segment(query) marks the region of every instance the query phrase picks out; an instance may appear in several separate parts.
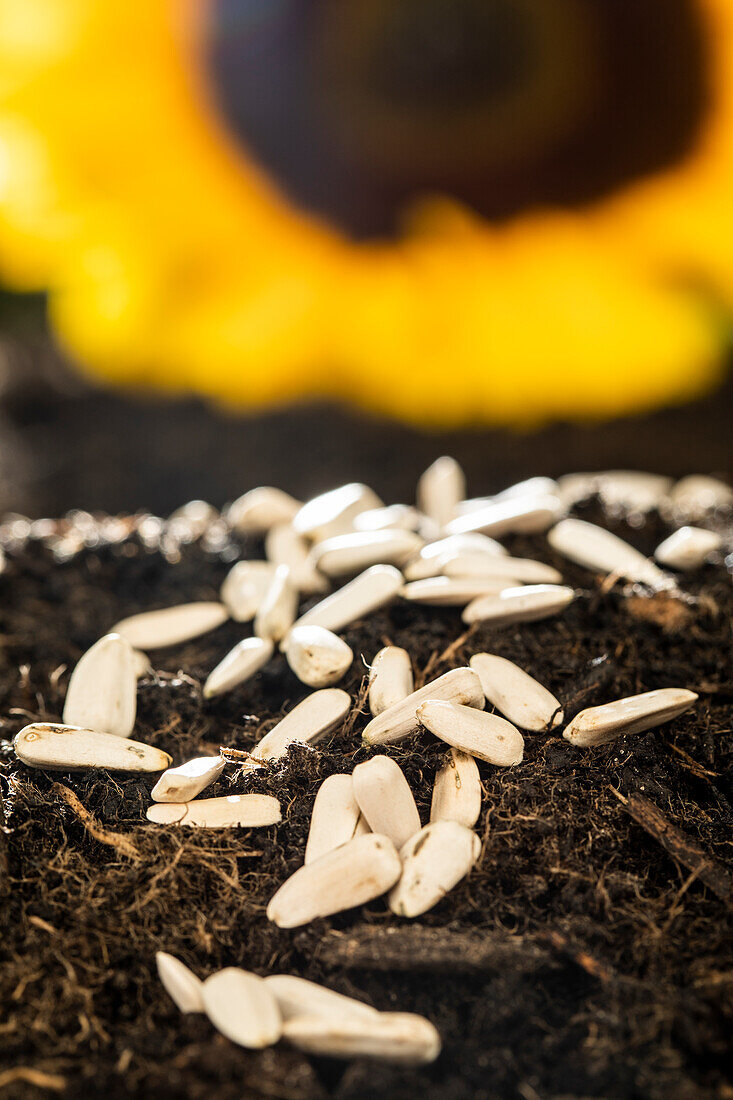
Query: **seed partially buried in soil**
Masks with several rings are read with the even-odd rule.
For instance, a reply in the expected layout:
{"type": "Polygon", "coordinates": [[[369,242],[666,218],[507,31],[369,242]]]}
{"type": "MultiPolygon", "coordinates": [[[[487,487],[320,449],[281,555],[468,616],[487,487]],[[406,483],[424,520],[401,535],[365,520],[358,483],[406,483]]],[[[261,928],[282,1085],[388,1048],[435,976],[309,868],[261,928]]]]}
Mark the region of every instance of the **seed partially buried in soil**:
{"type": "Polygon", "coordinates": [[[314,1016],[300,1016],[284,1022],[282,1036],[294,1046],[307,1053],[345,1059],[367,1057],[409,1065],[432,1063],[439,1055],[441,1048],[440,1035],[432,1024],[422,1017],[405,1013],[379,1013],[374,1020],[356,1020],[344,1017],[340,1020],[314,1016]]]}
{"type": "Polygon", "coordinates": [[[29,766],[51,770],[73,770],[102,769],[131,772],[160,772],[171,764],[171,757],[161,750],[134,740],[83,728],[51,723],[33,723],[23,728],[14,739],[14,748],[19,758],[29,766]]]}
{"type": "Polygon", "coordinates": [[[348,714],[351,704],[351,697],[343,689],[329,688],[312,692],[299,703],[264,736],[252,751],[252,758],[261,761],[271,761],[282,757],[293,742],[315,745],[337,727],[348,714]]]}
{"type": "Polygon", "coordinates": [[[159,977],[166,991],[182,1013],[202,1013],[204,1009],[202,992],[203,988],[203,983],[187,966],[174,956],[160,950],[156,954],[156,963],[159,977]]]}
{"type": "Polygon", "coordinates": [[[339,993],[317,983],[292,975],[267,975],[264,981],[277,1000],[284,1021],[306,1015],[325,1019],[372,1020],[380,1015],[374,1008],[362,1002],[339,993]]]}

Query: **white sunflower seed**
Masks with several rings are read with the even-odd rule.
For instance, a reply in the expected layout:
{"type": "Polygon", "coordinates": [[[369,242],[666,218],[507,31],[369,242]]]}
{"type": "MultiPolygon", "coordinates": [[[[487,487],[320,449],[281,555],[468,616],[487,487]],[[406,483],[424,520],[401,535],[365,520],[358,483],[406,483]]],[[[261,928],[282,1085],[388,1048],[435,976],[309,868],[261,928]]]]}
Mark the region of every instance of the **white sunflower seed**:
{"type": "Polygon", "coordinates": [[[404,569],[405,580],[412,581],[438,575],[442,572],[442,564],[453,556],[464,553],[478,553],[503,556],[508,554],[505,548],[488,536],[475,532],[470,532],[465,534],[451,536],[431,542],[424,546],[418,555],[404,569]]]}
{"type": "Polygon", "coordinates": [[[417,714],[419,722],[437,737],[458,749],[495,766],[507,767],[519,764],[523,760],[524,738],[514,725],[497,715],[456,703],[431,699],[418,706],[417,714]]]}
{"type": "Polygon", "coordinates": [[[345,642],[330,630],[315,625],[302,625],[294,627],[287,635],[282,647],[290,668],[303,683],[316,688],[323,688],[335,684],[343,677],[353,661],[353,652],[345,642]]]}
{"type": "Polygon", "coordinates": [[[466,666],[452,670],[435,679],[372,719],[365,728],[362,737],[366,744],[382,744],[402,739],[419,728],[420,723],[416,713],[420,704],[429,699],[443,699],[479,708],[484,708],[484,697],[479,678],[473,670],[466,666]]]}
{"type": "Polygon", "coordinates": [[[690,519],[698,519],[715,510],[733,507],[733,489],[719,479],[703,475],[690,475],[677,482],[671,491],[669,500],[674,511],[690,519]]]}
{"type": "Polygon", "coordinates": [[[353,792],[360,809],[372,832],[388,836],[398,850],[421,828],[420,818],[412,792],[402,771],[395,761],[384,755],[379,755],[357,766],[353,773],[353,792]]]}
{"type": "Polygon", "coordinates": [[[455,821],[467,828],[472,828],[480,816],[482,797],[482,791],[478,767],[473,756],[451,747],[446,763],[441,767],[436,775],[432,797],[430,818],[431,822],[442,820],[455,821]]]}
{"type": "Polygon", "coordinates": [[[110,632],[122,635],[133,647],[147,650],[180,644],[217,628],[229,618],[228,609],[220,602],[196,602],[133,615],[115,624],[110,632]]]}
{"type": "Polygon", "coordinates": [[[386,646],[377,653],[371,666],[369,677],[369,705],[371,713],[375,716],[404,699],[414,691],[412,666],[409,653],[403,648],[392,646],[386,646]]]}
{"type": "Polygon", "coordinates": [[[219,514],[217,510],[207,502],[202,500],[190,500],[170,514],[167,521],[167,526],[180,526],[181,530],[186,530],[196,538],[200,538],[206,531],[208,527],[218,519],[219,514]]]}
{"type": "Polygon", "coordinates": [[[513,497],[488,504],[483,508],[455,518],[446,525],[445,531],[449,535],[477,532],[496,537],[512,533],[536,533],[545,531],[556,522],[564,510],[564,506],[558,497],[547,495],[513,497]]]}
{"type": "Polygon", "coordinates": [[[278,524],[291,522],[302,506],[301,502],[279,489],[271,487],[258,487],[247,492],[232,503],[227,510],[226,517],[229,524],[241,534],[262,535],[278,524]]]}
{"type": "Polygon", "coordinates": [[[571,518],[562,520],[549,533],[547,537],[551,546],[568,559],[584,567],[600,573],[615,574],[635,582],[641,582],[656,588],[670,586],[670,578],[657,567],[651,560],[609,531],[588,522],[571,518]]]}
{"type": "Polygon", "coordinates": [[[366,511],[383,507],[383,503],[369,487],[360,483],[349,483],[315,497],[302,506],[293,519],[293,526],[298,533],[315,540],[320,540],[349,531],[356,516],[366,511]]]}
{"type": "Polygon", "coordinates": [[[575,597],[575,591],[571,587],[544,584],[507,588],[497,595],[480,596],[467,605],[462,614],[463,621],[468,624],[476,622],[490,622],[496,625],[504,625],[519,622],[527,622],[539,620],[560,613],[575,597]]]}
{"type": "Polygon", "coordinates": [[[505,578],[487,577],[459,577],[435,576],[405,584],[400,591],[402,598],[410,601],[433,606],[444,606],[448,607],[463,606],[481,596],[497,594],[508,588],[513,587],[513,582],[505,578]]]}
{"type": "Polygon", "coordinates": [[[344,586],[322,600],[298,619],[295,626],[316,625],[337,632],[353,622],[366,616],[392,601],[396,596],[402,584],[402,574],[390,565],[377,565],[367,570],[344,586]]]}
{"type": "Polygon", "coordinates": [[[165,952],[159,951],[155,955],[157,969],[160,980],[165,989],[180,1011],[184,1013],[199,1013],[204,1011],[202,991],[203,983],[188,967],[175,957],[165,952]]]}
{"type": "Polygon", "coordinates": [[[386,892],[395,884],[401,873],[401,863],[397,852],[389,837],[371,833],[356,838],[297,870],[278,890],[267,907],[267,918],[282,928],[298,927],[318,918],[349,909],[373,900],[386,892]]]}
{"type": "Polygon", "coordinates": [[[220,756],[206,756],[192,759],[176,767],[167,769],[160,777],[151,792],[152,799],[157,802],[172,803],[184,803],[193,799],[215,781],[224,769],[226,761],[220,756]]]}
{"type": "Polygon", "coordinates": [[[222,601],[226,606],[232,619],[238,622],[251,621],[259,609],[271,585],[276,572],[276,566],[270,562],[256,561],[242,561],[235,564],[230,570],[221,587],[220,594],[222,601]]]}
{"type": "Polygon", "coordinates": [[[168,754],[154,747],[131,739],[62,724],[34,723],[23,728],[15,737],[14,748],[19,758],[29,766],[54,770],[101,769],[135,772],[159,772],[170,766],[171,758],[168,754]]]}
{"type": "Polygon", "coordinates": [[[490,504],[520,497],[541,496],[558,496],[558,483],[549,477],[536,476],[510,486],[492,496],[475,498],[471,498],[461,501],[456,510],[456,516],[463,515],[479,510],[490,504]]]}
{"type": "Polygon", "coordinates": [[[122,737],[129,737],[133,730],[136,715],[137,681],[134,652],[129,642],[119,634],[110,634],[100,639],[80,658],[70,678],[63,711],[63,721],[65,725],[88,728],[122,737]]]}
{"type": "Polygon", "coordinates": [[[330,851],[351,840],[355,834],[360,812],[354,793],[351,774],[334,774],[323,781],[317,792],[312,812],[304,859],[307,865],[330,851]]]}
{"type": "Polygon", "coordinates": [[[298,608],[298,592],[291,580],[289,566],[279,566],[256,614],[254,625],[255,634],[262,638],[268,638],[275,642],[279,642],[291,627],[296,617],[298,608]]]}
{"type": "Polygon", "coordinates": [[[238,968],[227,968],[208,977],[203,983],[202,996],[205,1011],[212,1024],[226,1037],[238,1045],[252,1049],[260,1049],[276,1043],[282,1035],[282,1020],[276,999],[264,980],[255,975],[238,968]]]}
{"type": "Polygon", "coordinates": [[[441,1047],[440,1035],[432,1024],[423,1017],[404,1013],[380,1013],[372,1020],[337,1019],[305,1015],[287,1020],[283,1026],[283,1035],[293,1046],[307,1053],[345,1059],[365,1057],[409,1065],[430,1063],[438,1057],[441,1047]]]}
{"type": "Polygon", "coordinates": [[[135,671],[136,678],[139,679],[145,676],[152,674],[153,670],[152,664],[147,654],[140,650],[133,649],[133,664],[135,671]]]}
{"type": "Polygon", "coordinates": [[[289,523],[274,526],[265,537],[265,552],[270,562],[279,565],[287,565],[291,573],[291,579],[296,588],[305,596],[320,594],[329,590],[329,584],[326,578],[316,570],[310,559],[310,548],[305,538],[297,533],[289,523]]]}
{"type": "Polygon", "coordinates": [[[399,503],[363,512],[354,518],[353,525],[355,532],[372,532],[387,529],[399,529],[411,531],[420,531],[425,517],[415,508],[409,505],[399,503]]]}
{"type": "Polygon", "coordinates": [[[467,874],[480,856],[481,844],[477,835],[468,828],[456,821],[443,820],[430,823],[410,838],[399,851],[403,866],[401,878],[389,894],[389,907],[396,915],[410,918],[423,914],[443,899],[448,892],[467,874]]]}
{"type": "Polygon", "coordinates": [[[252,757],[262,761],[272,761],[284,756],[290,745],[296,742],[315,745],[337,727],[347,715],[351,705],[351,698],[344,690],[332,688],[313,692],[297,705],[266,734],[252,751],[252,757]]]}
{"type": "Polygon", "coordinates": [[[147,809],[146,816],[149,821],[158,824],[171,824],[210,828],[245,827],[249,828],[262,827],[277,824],[281,819],[280,803],[274,797],[258,794],[242,794],[195,800],[186,803],[156,802],[147,809]]]}
{"type": "Polygon", "coordinates": [[[459,464],[451,456],[441,456],[420,477],[417,488],[417,505],[420,510],[442,528],[454,517],[457,505],[464,499],[466,488],[465,476],[459,464]]]}
{"type": "Polygon", "coordinates": [[[353,532],[333,537],[316,544],[311,553],[311,559],[315,568],[330,577],[342,576],[357,573],[373,565],[382,564],[401,565],[418,552],[423,543],[422,538],[414,532],[400,529],[387,529],[370,532],[353,532]]]}
{"type": "Polygon", "coordinates": [[[248,680],[268,662],[274,653],[274,643],[269,639],[254,637],[247,638],[235,645],[209,675],[203,687],[203,696],[207,699],[228,691],[248,680]]]}
{"type": "Polygon", "coordinates": [[[677,570],[693,570],[701,567],[710,554],[720,549],[722,542],[721,536],[714,532],[697,527],[685,526],[676,531],[659,545],[655,552],[656,559],[663,564],[677,570]]]}
{"type": "Polygon", "coordinates": [[[296,976],[284,975],[268,975],[264,980],[276,999],[284,1021],[304,1016],[344,1020],[372,1020],[380,1016],[376,1009],[360,1001],[327,988],[317,983],[296,976]]]}
{"type": "Polygon", "coordinates": [[[611,512],[630,512],[645,513],[659,506],[673,484],[670,478],[641,471],[612,470],[593,473],[570,474],[560,478],[558,483],[560,495],[568,506],[595,494],[599,496],[604,507],[611,512]]]}
{"type": "Polygon", "coordinates": [[[486,653],[479,653],[470,658],[470,667],[478,674],[486,699],[504,715],[508,720],[522,729],[533,731],[542,731],[562,724],[564,717],[559,701],[544,687],[514,663],[504,658],[486,653]]]}
{"type": "Polygon", "coordinates": [[[462,578],[471,577],[502,578],[512,581],[516,584],[525,583],[562,583],[562,575],[554,568],[544,563],[528,559],[493,556],[482,553],[464,553],[445,559],[442,564],[442,571],[445,576],[462,578]]]}
{"type": "Polygon", "coordinates": [[[591,747],[606,744],[622,736],[642,732],[666,722],[680,715],[693,706],[699,696],[690,690],[669,688],[655,690],[583,710],[573,718],[564,731],[563,737],[577,747],[591,747]]]}

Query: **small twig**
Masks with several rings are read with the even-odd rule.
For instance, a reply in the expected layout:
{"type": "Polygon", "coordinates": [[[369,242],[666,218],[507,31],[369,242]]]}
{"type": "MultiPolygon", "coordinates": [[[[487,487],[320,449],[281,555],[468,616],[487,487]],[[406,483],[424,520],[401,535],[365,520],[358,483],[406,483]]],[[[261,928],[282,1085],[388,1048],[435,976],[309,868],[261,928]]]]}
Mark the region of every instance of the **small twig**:
{"type": "Polygon", "coordinates": [[[45,1073],[30,1067],[19,1066],[0,1073],[0,1089],[17,1082],[24,1082],[37,1088],[60,1092],[65,1091],[67,1082],[65,1078],[58,1075],[45,1073]]]}
{"type": "Polygon", "coordinates": [[[52,787],[53,791],[64,800],[92,837],[101,843],[114,848],[121,854],[137,862],[142,858],[137,848],[128,838],[113,831],[105,829],[89,811],[82,804],[74,792],[62,784],[54,783],[52,787]]]}

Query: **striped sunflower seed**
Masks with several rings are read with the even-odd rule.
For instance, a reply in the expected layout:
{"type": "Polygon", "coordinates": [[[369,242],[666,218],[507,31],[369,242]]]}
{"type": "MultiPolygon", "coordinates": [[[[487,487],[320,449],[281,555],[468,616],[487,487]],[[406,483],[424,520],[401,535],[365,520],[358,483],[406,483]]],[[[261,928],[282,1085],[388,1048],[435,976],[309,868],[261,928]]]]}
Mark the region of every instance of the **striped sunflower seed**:
{"type": "Polygon", "coordinates": [[[403,867],[401,878],[389,894],[389,907],[396,915],[410,918],[421,915],[437,904],[469,871],[480,856],[481,844],[477,835],[468,828],[452,820],[439,820],[426,826],[408,840],[399,852],[403,867]]]}
{"type": "Polygon", "coordinates": [[[250,679],[269,661],[274,652],[274,643],[269,639],[254,637],[247,638],[235,645],[209,675],[203,687],[203,696],[207,699],[228,691],[250,679]]]}
{"type": "Polygon", "coordinates": [[[353,662],[353,652],[345,642],[330,630],[315,625],[301,625],[293,628],[288,634],[282,647],[289,665],[297,677],[304,683],[315,688],[322,688],[330,686],[341,680],[353,662]]]}
{"type": "Polygon", "coordinates": [[[362,735],[365,743],[372,745],[388,743],[402,739],[418,729],[420,723],[416,713],[420,704],[430,699],[443,699],[480,708],[484,707],[484,697],[479,678],[473,670],[467,667],[461,667],[450,671],[430,682],[373,718],[367,725],[362,735]]]}
{"type": "Polygon", "coordinates": [[[51,770],[105,769],[132,772],[160,772],[171,764],[171,756],[154,747],[131,739],[62,724],[34,723],[24,727],[15,737],[14,748],[19,758],[29,766],[51,770]]]}
{"type": "Polygon", "coordinates": [[[270,530],[265,539],[265,553],[270,563],[289,566],[292,582],[301,594],[305,596],[320,594],[329,591],[329,584],[326,578],[315,569],[310,558],[310,548],[307,540],[296,532],[290,524],[279,524],[270,530]]]}
{"type": "Polygon", "coordinates": [[[291,627],[296,617],[298,609],[298,591],[291,581],[289,566],[279,566],[257,612],[254,623],[255,634],[262,638],[268,638],[275,642],[279,642],[291,627]]]}
{"type": "Polygon", "coordinates": [[[430,817],[431,822],[443,820],[455,821],[469,829],[474,826],[480,815],[482,799],[482,791],[479,772],[475,759],[471,755],[451,747],[446,763],[441,767],[436,775],[432,797],[430,817]]]}
{"type": "Polygon", "coordinates": [[[444,562],[451,558],[463,553],[505,556],[509,552],[491,537],[475,532],[470,532],[465,534],[449,536],[426,544],[419,553],[404,569],[404,576],[407,581],[414,581],[441,574],[444,562]]]}
{"type": "Polygon", "coordinates": [[[267,907],[267,918],[282,928],[298,927],[318,918],[328,916],[366,903],[384,894],[395,884],[401,873],[401,861],[389,837],[371,833],[356,838],[297,870],[278,890],[267,907]]]}
{"type": "Polygon", "coordinates": [[[304,1016],[344,1020],[372,1020],[380,1015],[374,1008],[360,1001],[327,988],[319,984],[296,976],[286,975],[271,975],[264,979],[268,987],[275,996],[284,1021],[304,1016]]]}
{"type": "Polygon", "coordinates": [[[305,864],[309,864],[328,852],[351,840],[356,832],[360,814],[360,810],[354,794],[352,778],[351,774],[334,774],[323,781],[317,792],[312,812],[304,859],[305,864]]]}
{"type": "Polygon", "coordinates": [[[304,626],[320,626],[332,631],[337,632],[353,622],[366,616],[389,603],[395,598],[402,585],[402,574],[395,568],[388,565],[378,565],[370,568],[317,604],[297,620],[295,627],[304,626]]]}
{"type": "Polygon", "coordinates": [[[733,508],[733,489],[719,479],[703,475],[690,475],[677,482],[670,492],[670,504],[674,512],[691,519],[699,519],[711,512],[733,508]]]}
{"type": "Polygon", "coordinates": [[[308,1015],[296,1017],[286,1021],[283,1026],[283,1035],[293,1046],[307,1053],[345,1059],[366,1057],[408,1065],[429,1064],[438,1057],[441,1047],[440,1035],[432,1024],[422,1017],[404,1013],[378,1013],[374,1019],[362,1020],[328,1018],[308,1015]]]}
{"type": "Polygon", "coordinates": [[[133,647],[145,650],[170,646],[188,641],[212,630],[223,624],[229,617],[228,609],[220,602],[196,602],[137,614],[120,621],[110,631],[122,635],[133,647]]]}
{"type": "Polygon", "coordinates": [[[686,526],[677,530],[657,547],[654,557],[662,564],[681,571],[698,569],[703,565],[710,554],[720,549],[722,545],[722,538],[714,532],[696,527],[686,526]]]}
{"type": "Polygon", "coordinates": [[[160,777],[151,792],[152,799],[157,802],[170,803],[184,803],[193,799],[215,781],[224,769],[226,761],[220,756],[208,756],[192,759],[176,767],[167,769],[160,777]]]}
{"type": "Polygon", "coordinates": [[[517,584],[524,583],[560,583],[563,577],[556,569],[544,563],[528,559],[493,556],[482,553],[462,553],[448,559],[443,562],[442,571],[445,576],[458,578],[473,577],[504,578],[517,584]]]}
{"type": "Polygon", "coordinates": [[[490,622],[496,625],[504,625],[519,622],[535,621],[560,613],[575,597],[575,591],[571,587],[552,585],[529,585],[507,588],[497,595],[480,596],[467,605],[462,614],[463,621],[467,624],[478,622],[490,622]]]}
{"type": "Polygon", "coordinates": [[[377,653],[371,666],[369,677],[369,705],[371,713],[375,716],[409,696],[414,691],[413,675],[410,656],[405,649],[393,646],[386,646],[377,653]]]}
{"type": "Polygon", "coordinates": [[[408,783],[402,771],[395,761],[384,755],[379,755],[357,766],[353,773],[353,793],[363,815],[372,832],[387,836],[398,850],[422,827],[416,804],[408,783]]]}
{"type": "Polygon", "coordinates": [[[501,712],[508,720],[522,729],[533,731],[542,731],[562,724],[564,717],[559,701],[545,688],[514,663],[504,658],[486,653],[481,653],[470,657],[470,666],[479,676],[487,701],[501,712]]]}
{"type": "Polygon", "coordinates": [[[537,533],[545,531],[556,522],[565,509],[559,497],[547,495],[513,497],[488,504],[484,508],[458,516],[446,525],[445,532],[449,535],[478,532],[494,537],[517,533],[537,533]]]}
{"type": "Polygon", "coordinates": [[[455,459],[449,456],[441,456],[420,477],[417,488],[417,508],[442,528],[454,517],[456,508],[465,496],[466,487],[465,476],[462,469],[455,459]]]}
{"type": "Polygon", "coordinates": [[[146,815],[148,820],[156,824],[171,824],[210,828],[244,827],[253,828],[277,824],[281,819],[280,803],[272,796],[257,794],[242,794],[195,800],[184,803],[156,802],[148,808],[146,815]]]}
{"type": "Polygon", "coordinates": [[[188,967],[175,957],[159,950],[156,954],[156,964],[159,977],[165,989],[180,1011],[184,1013],[202,1013],[204,1009],[202,990],[204,984],[188,967]]]}
{"type": "Polygon", "coordinates": [[[422,538],[414,532],[400,529],[386,529],[370,532],[352,532],[330,538],[316,544],[311,551],[311,559],[315,568],[330,578],[358,573],[371,566],[381,564],[402,565],[417,553],[423,544],[422,538]]]}
{"type": "Polygon", "coordinates": [[[437,737],[458,749],[493,765],[505,767],[520,764],[523,758],[524,738],[514,725],[497,715],[456,703],[430,699],[419,706],[417,711],[418,721],[437,737]]]}
{"type": "Polygon", "coordinates": [[[242,495],[229,506],[226,515],[228,524],[241,534],[262,535],[278,524],[291,522],[302,506],[301,502],[279,489],[271,487],[257,487],[242,495]]]}
{"type": "Polygon", "coordinates": [[[313,692],[298,704],[266,734],[252,751],[252,756],[259,761],[273,761],[284,756],[290,745],[296,742],[315,745],[341,724],[348,713],[351,705],[351,697],[341,689],[332,688],[313,692]]]}
{"type": "Polygon", "coordinates": [[[222,601],[226,606],[231,618],[238,622],[247,622],[253,619],[260,607],[273,581],[277,567],[270,562],[256,561],[240,561],[231,568],[221,587],[220,594],[222,601]]]}
{"type": "Polygon", "coordinates": [[[611,532],[586,521],[571,518],[562,520],[548,534],[548,541],[555,550],[570,560],[584,567],[600,573],[614,574],[635,582],[641,582],[656,588],[670,586],[670,578],[649,559],[611,532]]]}
{"type": "Polygon", "coordinates": [[[698,697],[696,693],[683,689],[668,688],[655,690],[583,710],[572,719],[563,734],[564,738],[574,745],[580,747],[593,747],[609,743],[622,736],[643,732],[677,717],[692,707],[698,697]]]}
{"type": "Polygon", "coordinates": [[[136,716],[137,676],[134,652],[129,642],[119,634],[110,634],[97,641],[79,660],[70,678],[63,713],[63,724],[71,726],[84,727],[126,738],[132,734],[136,716]]]}
{"type": "Polygon", "coordinates": [[[360,483],[349,483],[315,497],[302,506],[293,519],[293,526],[298,533],[314,540],[321,540],[347,532],[352,529],[353,520],[360,514],[366,511],[383,507],[383,503],[369,487],[360,483]]]}
{"type": "Polygon", "coordinates": [[[409,601],[434,606],[444,606],[448,607],[463,606],[479,597],[487,595],[495,595],[514,585],[511,580],[493,577],[458,577],[436,576],[404,584],[400,592],[401,597],[409,601]]]}
{"type": "Polygon", "coordinates": [[[280,1039],[282,1032],[282,1019],[275,997],[263,979],[253,974],[237,968],[227,968],[207,978],[203,983],[202,994],[204,1009],[211,1023],[226,1037],[236,1044],[251,1049],[260,1049],[275,1043],[280,1039]]]}

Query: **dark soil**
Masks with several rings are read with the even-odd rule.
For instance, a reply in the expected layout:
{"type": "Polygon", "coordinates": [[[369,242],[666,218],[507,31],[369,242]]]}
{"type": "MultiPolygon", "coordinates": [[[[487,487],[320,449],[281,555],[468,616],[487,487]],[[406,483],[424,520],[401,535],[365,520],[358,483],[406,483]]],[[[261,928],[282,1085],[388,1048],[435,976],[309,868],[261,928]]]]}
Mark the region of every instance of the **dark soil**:
{"type": "MultiPolygon", "coordinates": [[[[730,635],[733,594],[725,567],[708,566],[685,585],[693,598],[686,603],[602,586],[600,579],[556,559],[542,537],[507,540],[513,552],[556,562],[581,595],[559,619],[501,629],[480,627],[463,636],[458,613],[397,604],[344,632],[349,645],[368,662],[387,640],[410,648],[419,681],[432,677],[486,649],[515,660],[559,695],[569,718],[580,709],[623,695],[670,685],[692,688],[701,696],[695,709],[666,726],[598,750],[575,750],[557,734],[529,734],[523,765],[506,771],[480,764],[486,798],[478,830],[484,841],[482,858],[470,876],[430,913],[409,923],[391,916],[383,901],[292,931],[279,930],[264,917],[267,900],[302,860],[310,811],[320,781],[367,758],[358,734],[366,722],[364,664],[358,658],[343,684],[355,700],[346,725],[316,750],[294,747],[281,765],[247,781],[233,765],[209,794],[248,789],[274,793],[283,804],[283,824],[262,830],[206,831],[156,827],[144,821],[153,779],[34,771],[17,762],[9,742],[27,720],[59,718],[70,671],[84,650],[122,616],[143,609],[214,596],[234,554],[260,552],[212,540],[159,549],[150,523],[117,543],[87,547],[62,562],[39,539],[9,548],[8,567],[0,574],[2,742],[0,766],[6,824],[0,838],[3,879],[0,1082],[9,1098],[47,1095],[240,1100],[244,1097],[439,1100],[733,1097],[733,1082],[724,1075],[733,1027],[733,949],[729,883],[733,813],[730,635]],[[181,1016],[157,980],[153,956],[159,948],[179,956],[202,977],[226,965],[303,975],[387,1009],[422,1012],[439,1027],[445,1046],[438,1062],[425,1068],[307,1058],[283,1045],[252,1053],[220,1037],[203,1016],[181,1016]],[[655,832],[648,806],[664,815],[655,832]]],[[[153,654],[155,673],[139,682],[137,737],[171,751],[175,763],[226,745],[246,750],[305,692],[280,657],[252,682],[216,700],[203,702],[200,685],[213,664],[249,629],[232,623],[193,643],[153,654]]],[[[433,774],[446,749],[423,733],[386,750],[403,766],[427,821],[433,774]]],[[[639,529],[604,517],[602,521],[648,552],[667,530],[656,516],[639,529]]],[[[590,504],[578,513],[598,518],[590,504]]]]}

